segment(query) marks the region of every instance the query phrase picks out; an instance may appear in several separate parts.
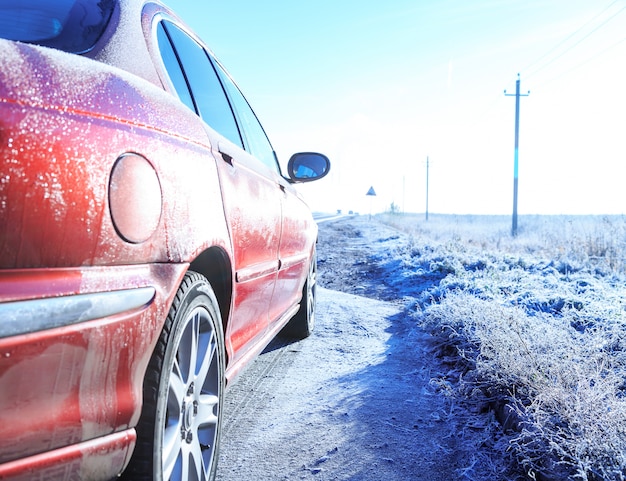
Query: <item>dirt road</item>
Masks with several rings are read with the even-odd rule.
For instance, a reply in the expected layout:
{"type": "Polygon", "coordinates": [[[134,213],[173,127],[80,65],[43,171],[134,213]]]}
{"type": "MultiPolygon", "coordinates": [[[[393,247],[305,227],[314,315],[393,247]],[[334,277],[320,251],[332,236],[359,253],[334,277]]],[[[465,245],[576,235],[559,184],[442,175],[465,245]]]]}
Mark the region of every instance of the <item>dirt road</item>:
{"type": "Polygon", "coordinates": [[[441,393],[441,385],[431,380],[446,377],[440,364],[429,352],[427,340],[408,313],[406,300],[396,299],[378,276],[389,276],[372,265],[372,256],[404,240],[399,234],[379,225],[374,226],[359,218],[341,220],[321,225],[319,250],[320,286],[341,287],[345,292],[322,288],[318,289],[317,329],[309,339],[292,343],[278,337],[228,391],[218,477],[219,481],[266,480],[357,480],[361,481],[402,480],[446,481],[460,479],[497,479],[476,477],[477,453],[486,425],[474,425],[459,412],[453,401],[441,393]]]}

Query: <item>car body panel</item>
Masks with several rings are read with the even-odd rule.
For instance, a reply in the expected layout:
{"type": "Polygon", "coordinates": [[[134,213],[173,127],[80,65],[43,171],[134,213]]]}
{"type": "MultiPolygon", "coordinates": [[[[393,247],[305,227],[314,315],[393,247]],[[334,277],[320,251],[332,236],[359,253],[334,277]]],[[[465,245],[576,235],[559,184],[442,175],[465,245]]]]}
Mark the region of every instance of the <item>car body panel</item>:
{"type": "Polygon", "coordinates": [[[223,157],[218,167],[222,190],[224,194],[224,207],[233,240],[235,279],[235,303],[226,335],[232,351],[231,361],[235,362],[239,356],[243,355],[255,338],[263,335],[269,326],[268,312],[279,266],[278,257],[278,247],[280,239],[280,201],[278,185],[271,178],[261,175],[249,166],[249,162],[258,162],[246,153],[232,144],[222,141],[220,147],[223,157]]]}
{"type": "Polygon", "coordinates": [[[283,179],[280,184],[282,196],[282,233],[279,248],[279,257],[280,269],[277,276],[276,286],[272,297],[270,318],[274,319],[278,317],[301,298],[302,288],[306,278],[314,244],[309,240],[317,237],[317,225],[307,221],[309,209],[299,193],[283,179]]]}
{"type": "MultiPolygon", "coordinates": [[[[94,293],[128,290],[150,287],[155,294],[143,305],[137,306],[88,321],[81,320],[51,329],[0,338],[0,463],[55,450],[119,432],[127,432],[125,436],[134,436],[132,428],[137,424],[142,404],[141,380],[159,333],[159,325],[187,266],[183,264],[156,264],[105,268],[0,270],[0,311],[3,323],[8,319],[2,308],[21,302],[27,310],[29,302],[56,301],[94,293]]],[[[89,307],[89,300],[81,300],[82,307],[89,307]]],[[[84,311],[76,312],[77,318],[84,311]]]]}
{"type": "Polygon", "coordinates": [[[124,468],[128,464],[136,438],[134,430],[130,429],[125,431],[115,433],[92,440],[61,448],[41,454],[23,458],[0,465],[0,478],[4,481],[27,481],[63,479],[74,480],[107,480],[115,478],[124,468]]]}
{"type": "Polygon", "coordinates": [[[103,65],[73,55],[37,47],[11,44],[0,39],[0,71],[15,70],[13,64],[30,65],[9,77],[0,72],[0,134],[6,147],[1,160],[0,221],[0,267],[54,267],[186,260],[203,247],[217,244],[230,251],[230,242],[222,212],[205,208],[222,202],[215,166],[207,136],[191,112],[163,91],[142,85],[143,93],[138,89],[136,79],[103,65]],[[139,153],[151,162],[159,174],[163,199],[163,213],[154,237],[140,245],[130,246],[119,237],[109,219],[107,199],[109,174],[116,160],[127,152],[139,153]],[[22,78],[36,78],[35,86],[16,88],[18,74],[22,78]],[[36,84],[53,85],[52,94],[36,84]],[[81,88],[71,81],[81,77],[81,88]],[[168,231],[175,231],[180,235],[168,236],[168,231]],[[177,122],[166,123],[167,118],[175,118],[177,122]],[[35,97],[28,92],[43,92],[35,97]],[[166,164],[178,165],[175,170],[166,164]],[[181,199],[177,192],[186,192],[181,199]]]}

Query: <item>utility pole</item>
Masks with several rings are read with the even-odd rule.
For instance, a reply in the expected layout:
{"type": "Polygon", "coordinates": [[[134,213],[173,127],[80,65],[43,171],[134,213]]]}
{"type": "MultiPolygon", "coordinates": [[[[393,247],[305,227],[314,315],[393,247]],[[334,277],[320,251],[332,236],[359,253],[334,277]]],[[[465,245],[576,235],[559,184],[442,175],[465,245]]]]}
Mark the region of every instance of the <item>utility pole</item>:
{"type": "Polygon", "coordinates": [[[429,199],[429,158],[427,155],[426,168],[426,205],[425,216],[425,220],[428,221],[429,211],[429,205],[428,207],[429,199]]]}
{"type": "Polygon", "coordinates": [[[402,212],[404,215],[405,211],[405,177],[403,174],[403,180],[402,199],[402,212]]]}
{"type": "Polygon", "coordinates": [[[517,236],[517,214],[518,192],[518,166],[519,160],[518,156],[519,144],[519,122],[520,100],[520,96],[529,96],[530,92],[529,90],[527,94],[520,94],[520,76],[518,72],[518,77],[516,81],[516,94],[508,94],[504,91],[505,96],[516,96],[515,126],[515,136],[514,159],[514,189],[513,206],[512,229],[512,236],[517,236]]]}

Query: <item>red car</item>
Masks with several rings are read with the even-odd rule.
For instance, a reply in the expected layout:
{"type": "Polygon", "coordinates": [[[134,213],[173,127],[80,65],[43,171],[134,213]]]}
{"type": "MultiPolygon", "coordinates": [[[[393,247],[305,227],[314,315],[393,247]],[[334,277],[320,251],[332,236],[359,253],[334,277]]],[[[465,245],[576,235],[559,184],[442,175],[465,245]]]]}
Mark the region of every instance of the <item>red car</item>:
{"type": "Polygon", "coordinates": [[[163,5],[149,0],[0,0],[0,387],[0,480],[106,480],[121,475],[131,480],[211,480],[215,475],[225,385],[285,327],[293,336],[306,337],[313,327],[316,265],[315,248],[317,228],[309,209],[292,184],[318,179],[329,173],[329,159],[318,153],[294,154],[283,177],[270,142],[242,94],[202,41],[163,5]]]}

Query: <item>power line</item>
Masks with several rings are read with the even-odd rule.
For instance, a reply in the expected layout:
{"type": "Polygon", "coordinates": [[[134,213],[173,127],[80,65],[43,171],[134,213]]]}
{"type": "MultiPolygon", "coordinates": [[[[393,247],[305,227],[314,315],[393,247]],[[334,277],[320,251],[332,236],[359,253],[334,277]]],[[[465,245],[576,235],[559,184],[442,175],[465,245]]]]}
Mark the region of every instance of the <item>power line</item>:
{"type": "Polygon", "coordinates": [[[543,86],[551,83],[562,78],[563,77],[587,64],[600,57],[617,46],[626,41],[626,36],[620,40],[612,44],[596,54],[593,55],[589,58],[575,65],[569,69],[548,80],[539,83],[538,86],[543,86]]]}
{"type": "MultiPolygon", "coordinates": [[[[626,6],[624,6],[601,23],[577,41],[539,67],[527,73],[526,78],[531,77],[544,69],[553,63],[558,59],[573,49],[593,34],[603,27],[623,11],[626,10],[626,6]]],[[[614,5],[619,2],[619,0],[615,0],[605,8],[598,14],[588,21],[546,53],[523,69],[524,71],[537,64],[542,60],[554,52],[601,16],[614,5]]]]}
{"type": "MultiPolygon", "coordinates": [[[[522,69],[524,72],[531,67],[538,63],[549,55],[556,50],[588,25],[594,21],[615,4],[621,0],[615,0],[606,7],[602,11],[572,33],[569,35],[555,46],[540,57],[536,60],[522,69]]],[[[532,75],[533,73],[529,74],[532,75]]]]}

